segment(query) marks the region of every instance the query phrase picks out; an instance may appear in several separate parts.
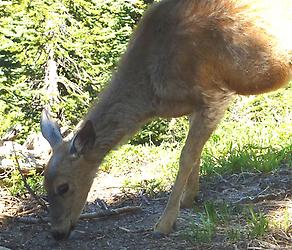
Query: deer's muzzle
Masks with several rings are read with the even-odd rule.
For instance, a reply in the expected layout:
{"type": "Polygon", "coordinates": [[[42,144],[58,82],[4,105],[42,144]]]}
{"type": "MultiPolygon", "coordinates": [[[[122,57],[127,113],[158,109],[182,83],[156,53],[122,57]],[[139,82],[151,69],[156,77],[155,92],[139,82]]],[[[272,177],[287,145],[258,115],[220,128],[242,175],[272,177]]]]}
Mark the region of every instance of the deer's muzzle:
{"type": "Polygon", "coordinates": [[[64,232],[65,231],[52,230],[51,232],[54,239],[58,241],[68,239],[71,233],[74,229],[74,226],[72,225],[69,230],[70,231],[64,232]]]}

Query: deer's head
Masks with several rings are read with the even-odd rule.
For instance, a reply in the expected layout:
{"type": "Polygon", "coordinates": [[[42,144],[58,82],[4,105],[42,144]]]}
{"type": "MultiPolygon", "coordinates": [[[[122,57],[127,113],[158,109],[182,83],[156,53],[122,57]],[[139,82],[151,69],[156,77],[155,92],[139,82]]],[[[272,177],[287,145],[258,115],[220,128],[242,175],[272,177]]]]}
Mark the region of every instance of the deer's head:
{"type": "Polygon", "coordinates": [[[95,141],[95,132],[91,121],[87,121],[83,126],[70,141],[64,141],[61,135],[59,126],[52,120],[47,111],[44,110],[41,119],[41,130],[43,135],[50,144],[52,148],[52,155],[45,170],[45,174],[44,183],[48,196],[50,211],[51,228],[54,238],[58,240],[68,237],[77,221],[85,203],[95,174],[97,161],[91,160],[89,156],[95,141]]]}

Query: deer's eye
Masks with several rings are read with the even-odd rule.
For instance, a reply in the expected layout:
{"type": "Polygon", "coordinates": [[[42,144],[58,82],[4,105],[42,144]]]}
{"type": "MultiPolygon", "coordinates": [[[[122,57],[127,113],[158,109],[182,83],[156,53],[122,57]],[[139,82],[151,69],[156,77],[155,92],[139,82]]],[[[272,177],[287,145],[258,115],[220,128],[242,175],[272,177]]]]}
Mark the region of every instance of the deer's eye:
{"type": "Polygon", "coordinates": [[[62,184],[57,187],[57,192],[59,195],[63,195],[67,192],[68,192],[69,189],[69,185],[66,183],[62,184]]]}

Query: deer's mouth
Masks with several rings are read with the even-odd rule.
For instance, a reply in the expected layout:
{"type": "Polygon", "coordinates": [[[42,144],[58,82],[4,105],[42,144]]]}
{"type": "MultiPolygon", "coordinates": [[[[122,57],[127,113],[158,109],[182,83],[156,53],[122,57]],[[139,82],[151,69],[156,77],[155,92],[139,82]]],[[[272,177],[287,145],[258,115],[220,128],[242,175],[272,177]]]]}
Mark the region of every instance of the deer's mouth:
{"type": "Polygon", "coordinates": [[[73,224],[72,224],[69,229],[68,231],[52,230],[51,232],[54,239],[58,241],[63,240],[65,240],[69,238],[71,234],[75,227],[73,224]]]}

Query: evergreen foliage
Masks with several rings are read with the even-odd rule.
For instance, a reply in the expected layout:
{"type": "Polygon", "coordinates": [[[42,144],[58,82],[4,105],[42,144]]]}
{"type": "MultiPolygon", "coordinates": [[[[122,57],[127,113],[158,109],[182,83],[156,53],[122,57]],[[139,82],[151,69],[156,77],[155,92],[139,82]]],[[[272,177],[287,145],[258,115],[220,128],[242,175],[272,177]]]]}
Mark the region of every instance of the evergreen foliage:
{"type": "Polygon", "coordinates": [[[89,104],[97,97],[99,92],[104,88],[116,66],[120,56],[125,50],[129,37],[147,5],[142,1],[127,1],[119,0],[113,1],[83,0],[37,0],[31,1],[25,0],[17,1],[0,1],[0,112],[1,118],[0,137],[10,125],[21,123],[23,127],[21,132],[25,135],[32,130],[38,129],[39,115],[44,106],[49,105],[64,124],[65,119],[70,123],[66,125],[72,126],[76,124],[88,108],[89,104]],[[52,63],[57,66],[57,76],[56,86],[49,86],[53,83],[45,80],[50,72],[50,65],[52,63]]]}
{"type": "MultiPolygon", "coordinates": [[[[129,38],[147,6],[154,0],[33,0],[20,0],[6,1],[0,0],[0,139],[10,126],[18,124],[22,125],[20,141],[25,140],[27,134],[35,130],[39,130],[39,117],[43,107],[49,106],[57,116],[62,125],[73,127],[78,123],[93,101],[107,84],[112,74],[116,69],[121,54],[125,51],[129,38]]],[[[220,137],[217,141],[228,141],[226,136],[218,135],[222,126],[227,131],[233,123],[235,128],[240,122],[244,124],[249,117],[252,121],[258,121],[259,125],[266,123],[265,127],[281,126],[281,131],[288,131],[291,126],[291,83],[286,89],[273,94],[256,97],[254,103],[247,102],[248,98],[238,98],[233,108],[228,111],[222,125],[212,138],[220,137]]],[[[131,144],[150,144],[159,145],[162,141],[167,143],[182,142],[186,135],[188,123],[186,117],[175,120],[156,120],[148,124],[131,140],[131,144]]],[[[285,145],[289,145],[289,132],[280,132],[287,137],[281,139],[285,145]]],[[[241,133],[235,129],[230,129],[238,139],[241,133]]],[[[239,140],[242,144],[247,140],[243,138],[239,140]]],[[[251,131],[266,131],[258,128],[251,131]]]]}

